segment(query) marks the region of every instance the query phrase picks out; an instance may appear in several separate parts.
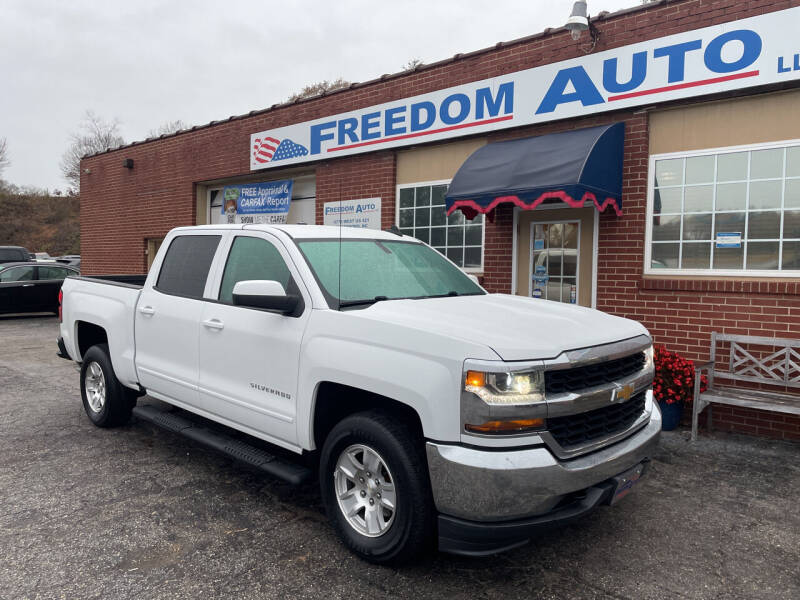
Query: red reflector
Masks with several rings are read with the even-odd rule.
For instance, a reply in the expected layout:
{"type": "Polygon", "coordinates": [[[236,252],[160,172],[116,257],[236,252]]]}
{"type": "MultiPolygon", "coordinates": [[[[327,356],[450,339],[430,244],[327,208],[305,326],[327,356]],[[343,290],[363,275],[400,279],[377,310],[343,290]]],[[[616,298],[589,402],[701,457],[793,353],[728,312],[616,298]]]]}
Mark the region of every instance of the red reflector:
{"type": "Polygon", "coordinates": [[[63,291],[59,289],[58,298],[58,318],[60,324],[62,321],[62,311],[63,291]]]}

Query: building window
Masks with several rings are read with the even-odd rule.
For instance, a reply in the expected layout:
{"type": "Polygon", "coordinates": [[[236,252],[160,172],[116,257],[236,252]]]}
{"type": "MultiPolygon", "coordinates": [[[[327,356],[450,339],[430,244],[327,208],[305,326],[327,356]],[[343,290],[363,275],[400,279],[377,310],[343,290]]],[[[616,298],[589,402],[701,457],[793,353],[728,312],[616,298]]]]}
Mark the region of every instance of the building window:
{"type": "Polygon", "coordinates": [[[416,184],[398,187],[397,223],[402,232],[429,244],[459,266],[468,271],[482,271],[483,265],[484,215],[478,215],[472,222],[466,219],[461,211],[456,211],[447,217],[445,206],[445,198],[448,182],[437,182],[430,184],[416,184]]]}
{"type": "Polygon", "coordinates": [[[800,271],[800,140],[793,142],[721,149],[709,151],[653,156],[650,162],[646,273],[657,274],[696,272],[726,275],[746,274],[797,276],[800,271]]]}

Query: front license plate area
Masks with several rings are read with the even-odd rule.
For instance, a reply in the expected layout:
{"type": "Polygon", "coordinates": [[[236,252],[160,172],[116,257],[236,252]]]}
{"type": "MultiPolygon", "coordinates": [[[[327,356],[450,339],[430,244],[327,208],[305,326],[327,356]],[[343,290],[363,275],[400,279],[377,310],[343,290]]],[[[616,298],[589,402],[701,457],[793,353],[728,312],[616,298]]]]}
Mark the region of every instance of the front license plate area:
{"type": "Polygon", "coordinates": [[[609,504],[613,505],[626,496],[641,478],[644,473],[645,467],[645,463],[639,463],[639,464],[612,479],[615,481],[615,489],[609,504]]]}

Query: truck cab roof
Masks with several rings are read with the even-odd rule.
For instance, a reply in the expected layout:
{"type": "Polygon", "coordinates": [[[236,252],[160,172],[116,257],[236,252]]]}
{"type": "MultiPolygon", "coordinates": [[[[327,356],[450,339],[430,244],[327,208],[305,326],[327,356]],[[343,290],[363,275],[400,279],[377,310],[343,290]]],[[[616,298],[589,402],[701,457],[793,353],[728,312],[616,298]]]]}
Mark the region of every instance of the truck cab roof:
{"type": "Polygon", "coordinates": [[[411,242],[420,243],[416,238],[386,231],[361,228],[343,227],[319,225],[291,224],[242,224],[226,225],[207,225],[176,228],[177,232],[188,232],[198,230],[238,230],[276,232],[280,232],[294,239],[357,239],[375,239],[396,240],[401,239],[411,242]]]}

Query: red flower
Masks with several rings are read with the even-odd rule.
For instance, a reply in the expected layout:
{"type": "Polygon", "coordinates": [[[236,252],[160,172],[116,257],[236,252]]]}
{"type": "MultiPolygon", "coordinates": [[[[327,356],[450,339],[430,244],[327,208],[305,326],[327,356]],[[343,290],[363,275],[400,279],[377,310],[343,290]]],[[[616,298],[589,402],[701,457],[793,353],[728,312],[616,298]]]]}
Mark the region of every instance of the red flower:
{"type": "MultiPolygon", "coordinates": [[[[663,346],[656,346],[654,350],[655,376],[653,384],[653,392],[657,401],[669,404],[690,400],[693,396],[695,375],[694,364],[678,354],[669,351],[663,346]]],[[[701,375],[701,391],[706,391],[708,382],[706,375],[701,375]]]]}

